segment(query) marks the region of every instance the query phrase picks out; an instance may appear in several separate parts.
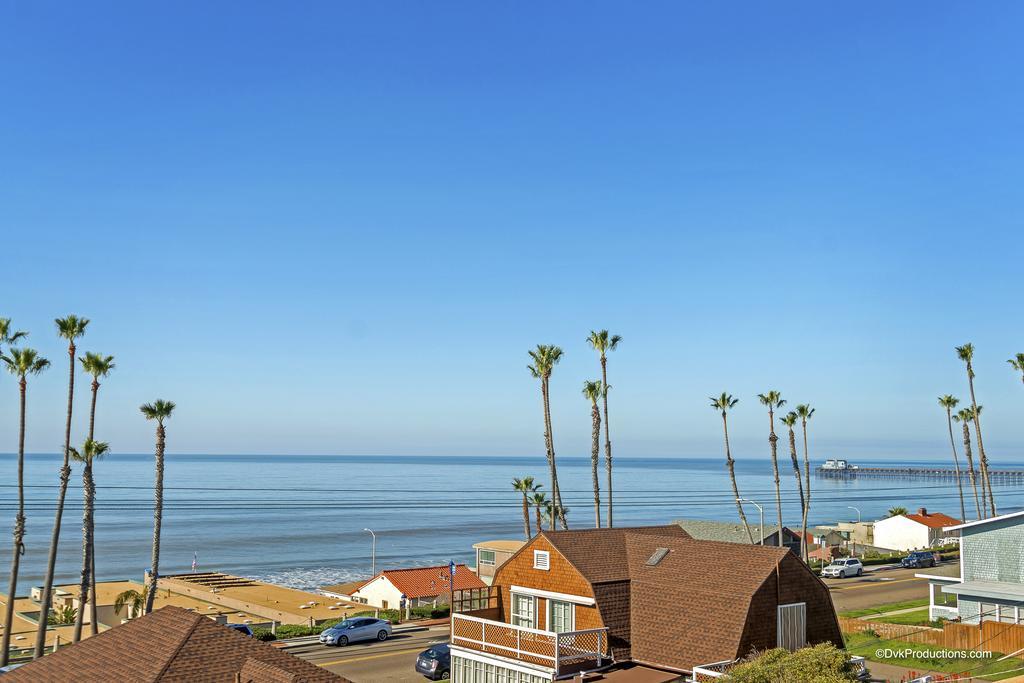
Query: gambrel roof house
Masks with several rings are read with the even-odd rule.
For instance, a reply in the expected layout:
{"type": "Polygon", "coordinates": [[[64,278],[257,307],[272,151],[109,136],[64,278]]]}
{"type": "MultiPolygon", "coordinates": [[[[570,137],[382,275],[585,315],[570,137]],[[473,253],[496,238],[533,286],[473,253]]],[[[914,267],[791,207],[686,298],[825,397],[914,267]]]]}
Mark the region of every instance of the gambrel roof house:
{"type": "Polygon", "coordinates": [[[691,672],[697,666],[735,660],[757,649],[831,642],[842,648],[843,642],[827,588],[792,552],[784,548],[696,540],[676,524],[666,526],[541,532],[498,570],[494,582],[498,596],[490,609],[454,616],[452,644],[453,676],[458,683],[492,680],[538,683],[584,671],[631,663],[672,672],[691,672]]]}

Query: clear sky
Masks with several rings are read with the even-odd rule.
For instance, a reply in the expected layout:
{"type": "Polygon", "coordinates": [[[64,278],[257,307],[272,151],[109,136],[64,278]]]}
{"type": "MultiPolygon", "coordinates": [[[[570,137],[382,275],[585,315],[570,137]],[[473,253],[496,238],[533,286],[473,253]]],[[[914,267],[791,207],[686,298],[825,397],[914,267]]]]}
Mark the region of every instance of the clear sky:
{"type": "MultiPolygon", "coordinates": [[[[969,340],[978,347],[977,382],[992,459],[1024,457],[1024,387],[1004,360],[1024,349],[1021,191],[1024,166],[1024,7],[1015,2],[706,3],[254,2],[84,3],[0,0],[0,314],[11,318],[56,365],[30,386],[29,451],[59,450],[67,358],[53,333],[52,318],[74,312],[94,320],[80,348],[114,354],[119,367],[102,388],[98,434],[121,453],[150,449],[152,432],[135,407],[158,396],[178,401],[169,450],[183,452],[541,454],[540,389],[526,371],[526,351],[537,343],[558,343],[566,353],[552,380],[556,445],[560,454],[587,453],[590,413],[579,386],[597,373],[597,360],[584,341],[589,329],[606,327],[626,339],[610,359],[613,437],[620,455],[719,455],[721,424],[705,397],[726,389],[741,399],[732,422],[740,457],[764,457],[767,419],[754,397],[768,388],[819,407],[814,426],[820,456],[947,456],[946,425],[935,396],[949,391],[966,399],[965,376],[952,347],[969,340]]],[[[0,380],[0,452],[15,450],[16,385],[0,380]]]]}

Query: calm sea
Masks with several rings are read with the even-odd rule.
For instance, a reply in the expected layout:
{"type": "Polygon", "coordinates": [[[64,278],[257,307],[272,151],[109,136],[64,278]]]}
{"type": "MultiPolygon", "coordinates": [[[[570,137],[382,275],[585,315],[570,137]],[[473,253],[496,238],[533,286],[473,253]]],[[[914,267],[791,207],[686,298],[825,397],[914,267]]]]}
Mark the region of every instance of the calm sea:
{"type": "MultiPolygon", "coordinates": [[[[520,498],[511,489],[512,478],[529,474],[546,483],[546,463],[543,457],[327,456],[170,455],[167,459],[161,570],[165,573],[189,571],[195,553],[201,570],[228,572],[305,588],[366,576],[370,570],[371,537],[364,527],[377,533],[377,568],[471,560],[473,543],[486,539],[523,537],[520,498]]],[[[663,523],[680,518],[737,519],[722,458],[684,459],[618,457],[615,470],[616,526],[663,523]]],[[[152,526],[152,455],[114,455],[97,464],[97,571],[100,579],[140,578],[149,561],[152,526]]],[[[891,506],[926,507],[959,516],[955,483],[942,481],[875,479],[836,480],[813,478],[812,524],[857,518],[856,505],[864,519],[876,518],[891,506]]],[[[28,508],[27,551],[22,561],[20,594],[41,581],[52,523],[58,455],[32,455],[27,457],[28,508]]],[[[570,526],[592,526],[594,518],[588,458],[559,458],[559,478],[569,509],[570,526]]],[[[76,580],[81,556],[80,472],[76,469],[65,515],[58,569],[60,583],[76,580]]],[[[15,456],[0,454],[0,579],[4,585],[10,560],[10,535],[16,500],[15,456]]],[[[774,488],[768,459],[736,461],[741,494],[762,504],[769,524],[774,517],[774,488]]],[[[787,456],[781,463],[785,524],[800,524],[795,481],[787,456]]],[[[1000,513],[1024,508],[1024,486],[997,488],[1000,513]]],[[[756,522],[757,510],[749,507],[747,516],[756,522]]],[[[946,466],[945,462],[905,464],[946,466]]],[[[882,464],[859,459],[861,465],[882,464]]]]}

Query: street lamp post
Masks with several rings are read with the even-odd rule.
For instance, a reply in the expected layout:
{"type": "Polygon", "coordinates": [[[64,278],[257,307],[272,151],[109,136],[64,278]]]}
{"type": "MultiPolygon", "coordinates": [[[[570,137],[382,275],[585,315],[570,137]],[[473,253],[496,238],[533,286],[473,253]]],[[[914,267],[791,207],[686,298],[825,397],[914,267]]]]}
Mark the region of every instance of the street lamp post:
{"type": "Polygon", "coordinates": [[[372,576],[371,578],[376,576],[375,565],[375,552],[376,536],[374,532],[368,528],[364,528],[363,531],[370,533],[372,537],[371,564],[371,572],[372,576]]]}
{"type": "Polygon", "coordinates": [[[764,528],[764,515],[762,506],[752,500],[743,498],[736,498],[737,502],[747,502],[752,504],[759,510],[760,524],[759,531],[760,539],[759,543],[763,546],[765,533],[764,528]]]}
{"type": "MultiPolygon", "coordinates": [[[[851,509],[856,511],[858,515],[857,524],[861,524],[862,518],[860,509],[856,507],[852,506],[847,506],[848,509],[851,509]]],[[[853,556],[856,557],[856,541],[854,535],[857,531],[856,527],[851,534],[853,541],[853,556]]]]}

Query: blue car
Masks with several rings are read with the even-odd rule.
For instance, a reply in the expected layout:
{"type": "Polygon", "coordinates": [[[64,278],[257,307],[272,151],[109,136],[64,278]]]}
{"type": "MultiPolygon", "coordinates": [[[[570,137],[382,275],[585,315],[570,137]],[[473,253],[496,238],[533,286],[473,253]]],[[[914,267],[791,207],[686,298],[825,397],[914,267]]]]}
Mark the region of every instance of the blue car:
{"type": "Polygon", "coordinates": [[[446,680],[450,678],[450,649],[448,644],[438,644],[429,648],[418,655],[415,667],[416,671],[431,680],[446,680]]]}
{"type": "Polygon", "coordinates": [[[322,632],[319,638],[319,642],[326,645],[339,646],[345,646],[351,643],[370,640],[384,641],[392,634],[392,628],[389,621],[375,618],[349,618],[322,632]]]}

